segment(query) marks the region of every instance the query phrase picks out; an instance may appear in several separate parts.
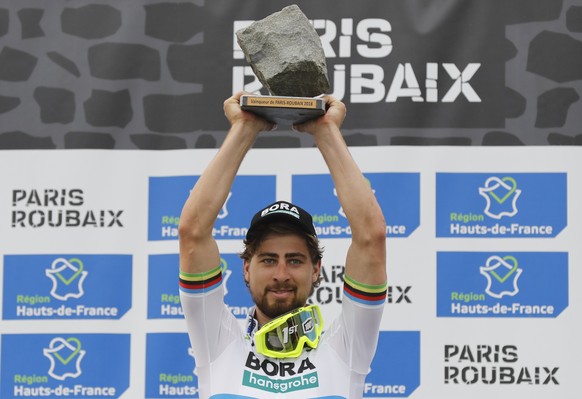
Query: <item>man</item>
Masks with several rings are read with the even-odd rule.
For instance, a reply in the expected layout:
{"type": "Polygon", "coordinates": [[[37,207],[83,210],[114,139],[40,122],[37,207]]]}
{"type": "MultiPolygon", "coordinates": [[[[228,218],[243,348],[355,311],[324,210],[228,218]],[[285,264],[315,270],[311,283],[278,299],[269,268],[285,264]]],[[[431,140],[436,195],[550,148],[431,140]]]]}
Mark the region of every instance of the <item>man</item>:
{"type": "Polygon", "coordinates": [[[245,280],[255,303],[255,309],[249,317],[245,329],[230,313],[224,302],[218,246],[211,233],[214,223],[228,195],[239,166],[260,132],[272,130],[274,126],[265,120],[239,108],[241,92],[224,101],[224,110],[231,127],[221,147],[197,182],[183,208],[179,226],[180,248],[180,294],[196,364],[201,398],[259,398],[286,397],[298,399],[307,398],[361,398],[366,375],[375,352],[386,293],[386,226],[382,212],[369,185],[349,153],[340,131],[346,112],[344,104],[330,96],[326,96],[327,112],[313,121],[294,126],[294,130],[311,134],[331,173],[340,203],[350,223],[352,238],[345,264],[344,292],[341,315],[321,333],[323,321],[317,307],[304,306],[314,286],[318,283],[321,264],[321,254],[310,215],[298,206],[282,201],[266,206],[257,213],[251,222],[242,255],[245,280]]]}

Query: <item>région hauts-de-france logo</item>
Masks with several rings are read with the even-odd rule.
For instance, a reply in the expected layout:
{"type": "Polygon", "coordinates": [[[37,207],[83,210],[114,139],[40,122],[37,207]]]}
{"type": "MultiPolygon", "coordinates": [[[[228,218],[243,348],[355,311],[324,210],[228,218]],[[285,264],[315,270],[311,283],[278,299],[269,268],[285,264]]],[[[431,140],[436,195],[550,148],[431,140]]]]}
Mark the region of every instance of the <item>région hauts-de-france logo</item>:
{"type": "Polygon", "coordinates": [[[67,378],[76,378],[80,376],[82,372],[81,367],[81,361],[87,352],[83,348],[79,339],[72,337],[65,339],[61,337],[56,337],[49,342],[49,347],[43,349],[43,353],[50,361],[50,368],[48,373],[52,378],[63,381],[67,378]]]}
{"type": "Polygon", "coordinates": [[[50,268],[45,270],[46,276],[52,280],[53,285],[50,293],[52,297],[62,301],[66,301],[70,298],[81,298],[84,294],[83,283],[88,274],[84,269],[83,263],[80,259],[76,258],[67,259],[63,258],[57,258],[52,263],[50,268]]]}
{"type": "Polygon", "coordinates": [[[510,217],[514,216],[518,213],[517,204],[517,200],[522,192],[517,187],[517,183],[515,179],[511,177],[505,177],[501,178],[494,176],[488,178],[485,182],[483,187],[479,187],[479,194],[485,198],[486,202],[486,206],[484,212],[486,215],[494,219],[500,219],[504,216],[510,217]]]}
{"type": "Polygon", "coordinates": [[[479,268],[480,272],[487,280],[487,285],[485,292],[490,296],[496,298],[501,298],[504,296],[515,296],[519,291],[517,284],[517,280],[524,270],[518,267],[518,260],[513,256],[500,257],[495,255],[488,258],[486,262],[486,265],[479,268]]]}

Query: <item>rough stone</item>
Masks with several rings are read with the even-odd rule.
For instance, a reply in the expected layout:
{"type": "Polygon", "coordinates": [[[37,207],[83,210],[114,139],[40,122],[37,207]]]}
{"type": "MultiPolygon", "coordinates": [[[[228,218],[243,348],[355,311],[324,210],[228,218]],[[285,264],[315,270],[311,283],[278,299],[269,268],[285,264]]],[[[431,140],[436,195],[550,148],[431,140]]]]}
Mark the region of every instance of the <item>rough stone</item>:
{"type": "Polygon", "coordinates": [[[319,36],[307,18],[297,5],[291,5],[236,32],[237,40],[256,76],[272,95],[313,97],[328,92],[330,87],[327,75],[327,68],[325,56],[319,36]]]}
{"type": "Polygon", "coordinates": [[[29,79],[37,64],[38,58],[26,52],[22,51],[6,46],[5,46],[0,53],[0,80],[10,81],[14,82],[25,81],[29,79]]]}
{"type": "Polygon", "coordinates": [[[151,37],[170,42],[177,42],[182,43],[188,41],[198,33],[205,17],[200,7],[194,4],[186,3],[160,2],[155,4],[151,4],[144,6],[146,14],[145,25],[145,35],[151,37]]]}
{"type": "Polygon", "coordinates": [[[188,148],[186,141],[181,137],[162,135],[163,134],[145,133],[139,134],[131,134],[131,141],[135,146],[141,150],[179,150],[188,148]]]}
{"type": "Polygon", "coordinates": [[[135,134],[131,135],[131,140],[139,149],[148,150],[164,150],[185,149],[188,147],[185,139],[179,137],[148,133],[144,133],[142,134],[135,134]]]}
{"type": "Polygon", "coordinates": [[[120,91],[114,92],[102,90],[93,90],[90,98],[84,102],[84,108],[87,122],[92,126],[106,127],[109,126],[125,127],[133,118],[133,110],[131,106],[131,100],[129,90],[125,89],[120,91]]]}
{"type": "Polygon", "coordinates": [[[88,51],[88,58],[91,75],[98,78],[107,79],[142,79],[148,81],[156,81],[160,79],[161,73],[161,61],[160,56],[157,50],[145,45],[126,43],[101,43],[90,47],[88,51]]]}
{"type": "Polygon", "coordinates": [[[200,45],[172,45],[168,46],[167,59],[168,70],[174,80],[178,82],[195,83],[204,82],[204,76],[207,71],[216,68],[208,64],[203,53],[203,50],[200,45]]]}
{"type": "Polygon", "coordinates": [[[62,31],[73,36],[89,39],[97,39],[107,37],[116,33],[122,25],[121,11],[111,6],[103,4],[90,4],[77,8],[67,8],[62,11],[61,19],[62,31]]]}
{"type": "Polygon", "coordinates": [[[290,136],[259,136],[255,142],[254,148],[301,148],[301,142],[298,137],[290,136]]]}
{"type": "Polygon", "coordinates": [[[390,145],[424,146],[470,146],[472,142],[471,138],[459,137],[447,137],[443,138],[431,137],[398,136],[397,136],[391,138],[390,145]]]}
{"type": "Polygon", "coordinates": [[[13,131],[11,132],[0,133],[0,149],[5,150],[30,149],[57,149],[51,137],[35,137],[29,134],[19,131],[13,131]]]}
{"type": "Polygon", "coordinates": [[[547,139],[548,144],[553,145],[574,145],[574,137],[567,135],[556,133],[552,133],[548,134],[547,139]]]}
{"type": "Polygon", "coordinates": [[[40,118],[43,123],[61,123],[65,124],[73,121],[75,116],[75,92],[66,89],[47,87],[37,87],[34,91],[34,98],[40,108],[40,118]]]}
{"type": "Polygon", "coordinates": [[[9,13],[8,9],[4,8],[0,8],[0,37],[4,36],[8,31],[9,27],[9,13]]]}
{"type": "Polygon", "coordinates": [[[507,24],[514,24],[534,22],[545,21],[550,21],[558,19],[562,10],[564,0],[511,0],[511,6],[502,7],[503,13],[503,18],[507,24]]]}
{"type": "Polygon", "coordinates": [[[195,131],[198,127],[199,122],[204,116],[195,111],[200,109],[198,103],[202,96],[198,94],[170,95],[157,94],[144,96],[143,103],[146,127],[152,132],[167,133],[182,133],[195,131]]]}
{"type": "Polygon", "coordinates": [[[59,53],[55,51],[46,52],[49,59],[73,75],[77,77],[81,76],[80,70],[75,63],[66,57],[59,53]]]}
{"type": "Polygon", "coordinates": [[[582,32],[582,6],[572,6],[567,10],[566,17],[566,26],[570,32],[582,32]]]}
{"type": "Polygon", "coordinates": [[[0,95],[0,114],[8,112],[15,108],[19,106],[21,102],[21,100],[17,97],[4,96],[0,95]]]}
{"type": "Polygon", "coordinates": [[[377,146],[378,144],[376,136],[362,133],[355,133],[344,137],[345,141],[348,146],[377,146]]]}
{"type": "Polygon", "coordinates": [[[525,144],[515,135],[507,132],[497,131],[492,131],[485,134],[482,141],[482,146],[522,146],[525,144]]]}
{"type": "Polygon", "coordinates": [[[217,148],[217,141],[215,137],[213,135],[209,134],[203,134],[196,140],[195,144],[195,148],[217,148]]]}
{"type": "Polygon", "coordinates": [[[535,126],[540,128],[557,127],[562,127],[566,122],[568,116],[568,112],[572,104],[576,103],[581,98],[573,88],[557,88],[555,89],[549,90],[539,96],[537,106],[537,114],[535,126]]]}
{"type": "Polygon", "coordinates": [[[518,92],[508,87],[505,88],[504,102],[505,118],[516,118],[523,115],[526,109],[527,103],[526,98],[518,92]]]}
{"type": "Polygon", "coordinates": [[[570,36],[560,33],[545,31],[536,36],[530,44],[527,65],[527,71],[534,73],[560,83],[569,82],[582,79],[582,57],[574,57],[573,54],[582,54],[582,41],[577,40],[570,36]]]}
{"type": "Polygon", "coordinates": [[[94,132],[69,132],[65,134],[65,149],[79,149],[83,148],[100,149],[114,149],[115,145],[115,139],[111,134],[94,132]]]}
{"type": "Polygon", "coordinates": [[[18,16],[20,20],[21,24],[22,38],[27,39],[39,37],[44,37],[44,32],[40,24],[42,17],[45,11],[41,9],[22,9],[18,11],[18,16]]]}

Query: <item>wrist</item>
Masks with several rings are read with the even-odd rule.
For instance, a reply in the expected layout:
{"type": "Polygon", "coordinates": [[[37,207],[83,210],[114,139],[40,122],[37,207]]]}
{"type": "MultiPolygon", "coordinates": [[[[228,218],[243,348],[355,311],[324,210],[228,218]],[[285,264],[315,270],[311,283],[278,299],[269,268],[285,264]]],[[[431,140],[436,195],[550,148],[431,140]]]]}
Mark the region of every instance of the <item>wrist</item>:
{"type": "Polygon", "coordinates": [[[333,124],[327,125],[322,125],[317,131],[312,134],[315,142],[318,146],[321,144],[330,143],[339,140],[343,141],[343,137],[340,130],[333,124]]]}
{"type": "Polygon", "coordinates": [[[260,127],[256,124],[249,121],[238,120],[233,122],[229,131],[227,135],[233,138],[240,142],[247,142],[254,143],[254,142],[260,131],[260,127]]]}

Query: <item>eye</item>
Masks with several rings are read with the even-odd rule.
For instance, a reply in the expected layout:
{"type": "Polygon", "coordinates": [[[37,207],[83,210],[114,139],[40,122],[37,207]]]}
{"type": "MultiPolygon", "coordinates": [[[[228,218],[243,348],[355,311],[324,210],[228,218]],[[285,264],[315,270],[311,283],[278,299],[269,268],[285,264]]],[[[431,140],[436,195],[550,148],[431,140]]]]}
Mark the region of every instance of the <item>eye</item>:
{"type": "Polygon", "coordinates": [[[260,261],[263,263],[269,265],[276,264],[276,259],[272,258],[264,258],[260,261]]]}
{"type": "Polygon", "coordinates": [[[302,259],[298,258],[291,258],[290,260],[289,258],[289,263],[293,265],[302,265],[304,263],[302,259]]]}

